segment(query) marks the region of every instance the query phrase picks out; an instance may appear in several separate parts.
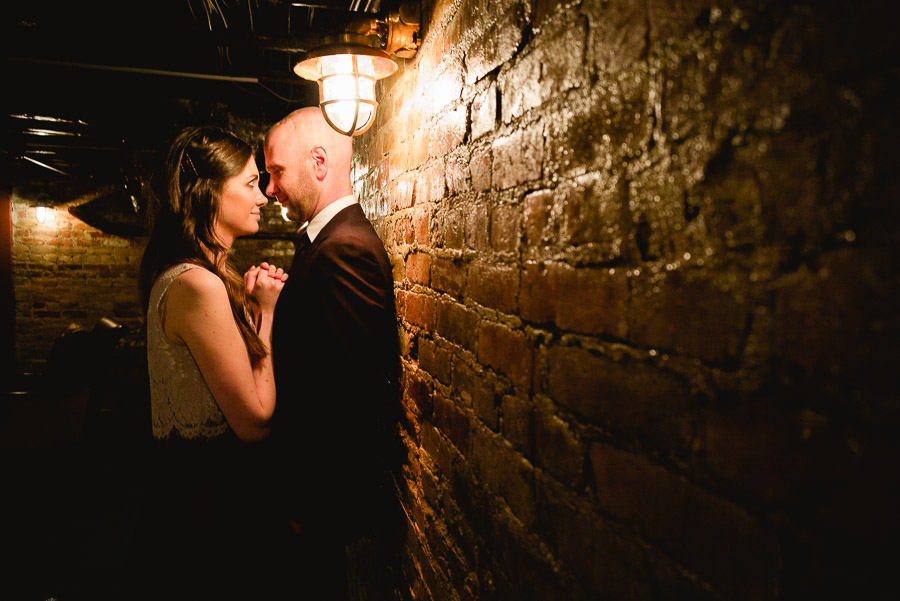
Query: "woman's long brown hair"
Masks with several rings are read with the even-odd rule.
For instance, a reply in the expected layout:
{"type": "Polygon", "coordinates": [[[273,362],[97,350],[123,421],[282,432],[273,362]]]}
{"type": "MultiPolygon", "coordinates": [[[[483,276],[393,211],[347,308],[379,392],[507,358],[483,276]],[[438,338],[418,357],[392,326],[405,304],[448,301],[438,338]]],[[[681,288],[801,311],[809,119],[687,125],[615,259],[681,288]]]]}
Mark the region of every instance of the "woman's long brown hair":
{"type": "Polygon", "coordinates": [[[220,200],[226,180],[240,173],[253,155],[252,148],[229,132],[214,126],[184,128],[173,140],[160,167],[150,177],[145,195],[148,199],[147,216],[150,234],[141,262],[139,283],[144,313],[148,311],[150,291],[156,278],[168,268],[179,263],[191,263],[204,267],[221,278],[225,284],[233,315],[254,365],[269,352],[258,336],[249,314],[256,300],[246,294],[243,279],[227,261],[227,250],[215,236],[214,225],[220,210],[220,200]],[[206,251],[214,256],[211,261],[206,251]]]}

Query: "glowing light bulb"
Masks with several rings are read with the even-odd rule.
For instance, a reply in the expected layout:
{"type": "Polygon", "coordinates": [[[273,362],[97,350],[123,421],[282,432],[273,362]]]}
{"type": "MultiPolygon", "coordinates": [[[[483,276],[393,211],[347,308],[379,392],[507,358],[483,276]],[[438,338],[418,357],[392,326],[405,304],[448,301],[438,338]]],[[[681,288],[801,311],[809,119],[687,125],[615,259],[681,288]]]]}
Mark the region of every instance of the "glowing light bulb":
{"type": "Polygon", "coordinates": [[[38,222],[42,224],[45,224],[53,221],[53,215],[52,208],[45,206],[39,206],[35,208],[35,215],[38,222]]]}

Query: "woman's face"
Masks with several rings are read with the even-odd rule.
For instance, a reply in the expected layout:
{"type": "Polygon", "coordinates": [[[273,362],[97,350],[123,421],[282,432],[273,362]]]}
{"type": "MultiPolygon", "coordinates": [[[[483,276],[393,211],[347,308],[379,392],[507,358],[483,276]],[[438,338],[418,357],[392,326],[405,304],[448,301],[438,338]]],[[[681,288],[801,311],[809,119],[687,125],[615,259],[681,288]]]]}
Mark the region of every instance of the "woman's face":
{"type": "Polygon", "coordinates": [[[256,233],[259,229],[260,209],[269,201],[258,187],[259,181],[259,173],[254,159],[252,156],[241,173],[228,179],[225,183],[220,201],[220,211],[215,225],[215,229],[220,241],[230,247],[235,238],[256,233]]]}

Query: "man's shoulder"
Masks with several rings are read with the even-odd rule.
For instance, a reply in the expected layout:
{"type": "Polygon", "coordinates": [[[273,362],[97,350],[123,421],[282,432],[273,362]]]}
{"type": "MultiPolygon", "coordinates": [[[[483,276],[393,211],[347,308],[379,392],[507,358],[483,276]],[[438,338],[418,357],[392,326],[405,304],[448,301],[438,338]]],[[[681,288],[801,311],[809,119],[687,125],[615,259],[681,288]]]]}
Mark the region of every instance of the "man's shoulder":
{"type": "Polygon", "coordinates": [[[350,211],[353,207],[348,207],[335,218],[333,225],[320,233],[322,238],[320,244],[321,248],[343,248],[349,251],[367,252],[365,251],[384,252],[384,246],[374,227],[361,211],[350,211]]]}

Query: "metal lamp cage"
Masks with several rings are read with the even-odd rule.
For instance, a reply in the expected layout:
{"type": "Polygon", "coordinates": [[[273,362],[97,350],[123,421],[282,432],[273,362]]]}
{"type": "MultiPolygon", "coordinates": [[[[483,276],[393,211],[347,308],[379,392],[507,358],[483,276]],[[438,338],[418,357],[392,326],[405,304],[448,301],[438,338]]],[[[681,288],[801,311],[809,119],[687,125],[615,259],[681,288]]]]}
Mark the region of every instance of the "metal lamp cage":
{"type": "Polygon", "coordinates": [[[294,67],[294,71],[303,78],[318,82],[319,92],[319,105],[327,122],[330,126],[344,135],[355,136],[362,134],[373,124],[377,105],[375,98],[375,82],[396,72],[398,65],[386,52],[357,42],[328,44],[310,51],[305,58],[294,67]]]}

